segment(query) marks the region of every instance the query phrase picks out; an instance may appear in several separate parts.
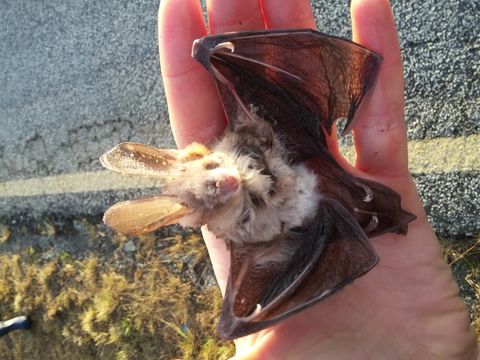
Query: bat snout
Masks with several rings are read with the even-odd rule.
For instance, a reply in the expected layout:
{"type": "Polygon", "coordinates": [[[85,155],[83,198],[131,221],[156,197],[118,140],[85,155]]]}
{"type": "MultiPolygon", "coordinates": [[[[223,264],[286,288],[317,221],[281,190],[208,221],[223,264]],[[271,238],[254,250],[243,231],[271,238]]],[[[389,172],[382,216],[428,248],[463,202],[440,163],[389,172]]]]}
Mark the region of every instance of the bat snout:
{"type": "Polygon", "coordinates": [[[239,186],[239,181],[236,176],[228,175],[224,177],[223,177],[216,182],[216,185],[219,190],[220,194],[224,195],[222,196],[229,195],[235,193],[239,186]]]}

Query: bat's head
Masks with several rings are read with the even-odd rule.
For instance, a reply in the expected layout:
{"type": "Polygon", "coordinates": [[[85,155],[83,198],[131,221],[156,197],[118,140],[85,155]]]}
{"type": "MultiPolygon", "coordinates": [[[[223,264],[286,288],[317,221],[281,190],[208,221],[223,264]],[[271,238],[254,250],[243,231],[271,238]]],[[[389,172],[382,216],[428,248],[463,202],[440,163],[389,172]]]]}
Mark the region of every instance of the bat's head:
{"type": "MultiPolygon", "coordinates": [[[[232,183],[239,186],[227,186],[225,191],[229,195],[218,198],[226,201],[219,206],[208,209],[204,206],[203,216],[198,219],[198,223],[206,223],[209,229],[219,237],[238,243],[269,241],[284,230],[287,225],[291,223],[296,226],[301,223],[302,219],[291,221],[299,217],[296,207],[299,190],[298,177],[294,170],[285,160],[283,147],[274,136],[270,126],[263,126],[258,122],[253,126],[237,127],[234,132],[227,132],[220,142],[215,145],[211,153],[200,162],[204,166],[192,167],[187,171],[194,171],[193,175],[197,176],[196,183],[185,183],[187,192],[195,191],[196,187],[205,188],[204,183],[212,176],[219,176],[228,179],[225,183],[232,183]],[[209,165],[212,160],[218,167],[209,165]],[[238,181],[233,181],[229,176],[235,177],[238,181]],[[207,171],[203,169],[212,167],[214,168],[207,171]],[[292,217],[289,212],[296,212],[292,217]]],[[[222,181],[216,180],[221,190],[222,181]]],[[[186,221],[180,224],[187,225],[186,221]]]]}
{"type": "MultiPolygon", "coordinates": [[[[298,216],[295,205],[298,191],[297,176],[285,160],[283,148],[274,136],[271,126],[263,122],[259,121],[238,126],[234,132],[227,131],[224,137],[210,149],[203,145],[194,143],[183,149],[160,149],[136,143],[122,143],[106,153],[101,158],[102,165],[110,169],[125,173],[151,175],[161,180],[161,194],[151,201],[125,202],[107,212],[106,222],[125,233],[137,234],[174,223],[179,223],[184,226],[198,227],[205,224],[218,236],[229,240],[241,242],[250,241],[269,241],[282,231],[298,216]],[[141,209],[150,206],[148,212],[141,209]],[[133,219],[127,224],[125,219],[133,219]],[[280,209],[287,209],[288,214],[280,209]]],[[[292,222],[292,226],[297,226],[301,220],[292,222]]]]}
{"type": "Polygon", "coordinates": [[[183,163],[179,163],[173,170],[169,180],[165,184],[163,191],[176,196],[179,200],[190,208],[201,210],[212,210],[217,209],[232,201],[232,198],[241,197],[243,192],[242,179],[234,160],[230,157],[220,153],[212,152],[199,158],[183,163]]]}
{"type": "Polygon", "coordinates": [[[109,169],[124,173],[148,175],[153,176],[160,180],[162,194],[151,201],[144,200],[125,202],[113,207],[107,214],[106,222],[123,233],[137,234],[177,222],[184,226],[198,227],[206,223],[217,235],[226,237],[233,236],[240,223],[244,230],[249,227],[249,221],[257,217],[256,211],[261,204],[263,209],[274,192],[272,188],[277,184],[272,173],[278,171],[268,161],[273,148],[268,131],[259,131],[255,133],[248,129],[243,132],[234,133],[228,132],[211,150],[203,145],[194,143],[181,150],[161,149],[135,143],[121,143],[101,157],[102,164],[109,169]],[[129,223],[124,219],[133,219],[129,223]],[[144,211],[147,206],[150,210],[144,211]]]}
{"type": "Polygon", "coordinates": [[[180,203],[193,211],[183,218],[180,224],[187,226],[198,226],[205,224],[218,236],[243,242],[241,234],[250,234],[256,230],[257,225],[263,229],[259,231],[261,241],[269,240],[278,226],[266,227],[262,223],[278,223],[269,215],[276,203],[285,202],[285,193],[291,194],[289,182],[294,183],[295,176],[280,155],[271,135],[266,131],[247,129],[243,131],[229,132],[208,152],[195,157],[188,154],[189,148],[183,150],[188,161],[181,161],[181,155],[175,167],[171,169],[170,175],[162,188],[162,193],[175,196],[180,203]],[[259,219],[266,219],[260,224],[259,219]]]}

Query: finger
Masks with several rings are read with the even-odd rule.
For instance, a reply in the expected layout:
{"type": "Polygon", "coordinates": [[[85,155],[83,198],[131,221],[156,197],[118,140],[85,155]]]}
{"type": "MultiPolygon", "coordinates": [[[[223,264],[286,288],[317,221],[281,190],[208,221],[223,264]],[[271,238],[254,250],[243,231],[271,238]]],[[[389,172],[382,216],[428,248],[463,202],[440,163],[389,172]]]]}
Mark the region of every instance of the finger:
{"type": "Polygon", "coordinates": [[[295,0],[278,2],[278,0],[262,0],[262,8],[264,15],[267,28],[309,28],[314,29],[316,28],[315,21],[309,0],[295,0]]]}
{"type": "Polygon", "coordinates": [[[360,120],[355,127],[354,136],[357,153],[356,167],[373,175],[397,176],[408,173],[407,146],[406,126],[404,121],[403,78],[403,68],[397,34],[393,16],[388,0],[352,0],[351,7],[353,40],[382,55],[384,59],[374,91],[362,110],[360,120]]]}
{"type": "Polygon", "coordinates": [[[205,225],[202,229],[202,234],[206,245],[208,250],[209,255],[217,282],[223,295],[225,295],[225,291],[227,283],[229,273],[230,265],[230,254],[225,241],[216,237],[213,233],[209,232],[205,225]]]}
{"type": "Polygon", "coordinates": [[[229,1],[221,0],[207,0],[208,20],[210,33],[220,33],[230,31],[256,30],[265,28],[264,20],[262,14],[259,0],[233,0],[229,1]]]}
{"type": "Polygon", "coordinates": [[[192,44],[195,39],[205,36],[206,32],[199,0],[162,0],[160,5],[158,25],[160,60],[164,85],[170,116],[171,125],[174,137],[179,147],[183,147],[194,141],[206,143],[222,133],[225,126],[224,114],[215,85],[208,72],[191,57],[192,44]]]}

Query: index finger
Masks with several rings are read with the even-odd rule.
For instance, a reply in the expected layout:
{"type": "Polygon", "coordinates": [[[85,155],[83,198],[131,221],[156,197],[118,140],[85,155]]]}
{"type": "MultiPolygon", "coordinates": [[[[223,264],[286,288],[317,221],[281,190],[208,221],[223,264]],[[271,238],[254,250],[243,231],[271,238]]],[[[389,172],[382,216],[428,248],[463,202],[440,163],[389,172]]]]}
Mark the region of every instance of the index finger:
{"type": "Polygon", "coordinates": [[[182,147],[194,142],[207,143],[217,136],[221,134],[225,126],[224,112],[219,99],[215,85],[208,72],[190,56],[193,41],[206,35],[206,30],[199,0],[162,0],[160,4],[158,23],[158,29],[160,60],[163,80],[168,106],[172,131],[178,146],[182,147]]]}

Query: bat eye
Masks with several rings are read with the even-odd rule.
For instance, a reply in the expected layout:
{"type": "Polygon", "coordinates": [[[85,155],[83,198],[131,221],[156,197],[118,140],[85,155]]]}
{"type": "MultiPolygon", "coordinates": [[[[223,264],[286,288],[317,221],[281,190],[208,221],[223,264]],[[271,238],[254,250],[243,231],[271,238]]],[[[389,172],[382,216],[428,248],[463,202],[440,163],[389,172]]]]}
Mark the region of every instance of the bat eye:
{"type": "Polygon", "coordinates": [[[210,162],[206,162],[204,165],[204,168],[207,170],[215,169],[215,168],[219,167],[219,164],[215,162],[211,161],[210,162]]]}
{"type": "Polygon", "coordinates": [[[251,159],[250,160],[247,166],[248,170],[253,170],[258,168],[257,163],[255,160],[251,159]]]}
{"type": "Polygon", "coordinates": [[[259,172],[263,175],[270,177],[273,183],[275,183],[277,180],[277,178],[268,168],[264,168],[259,172]]]}

